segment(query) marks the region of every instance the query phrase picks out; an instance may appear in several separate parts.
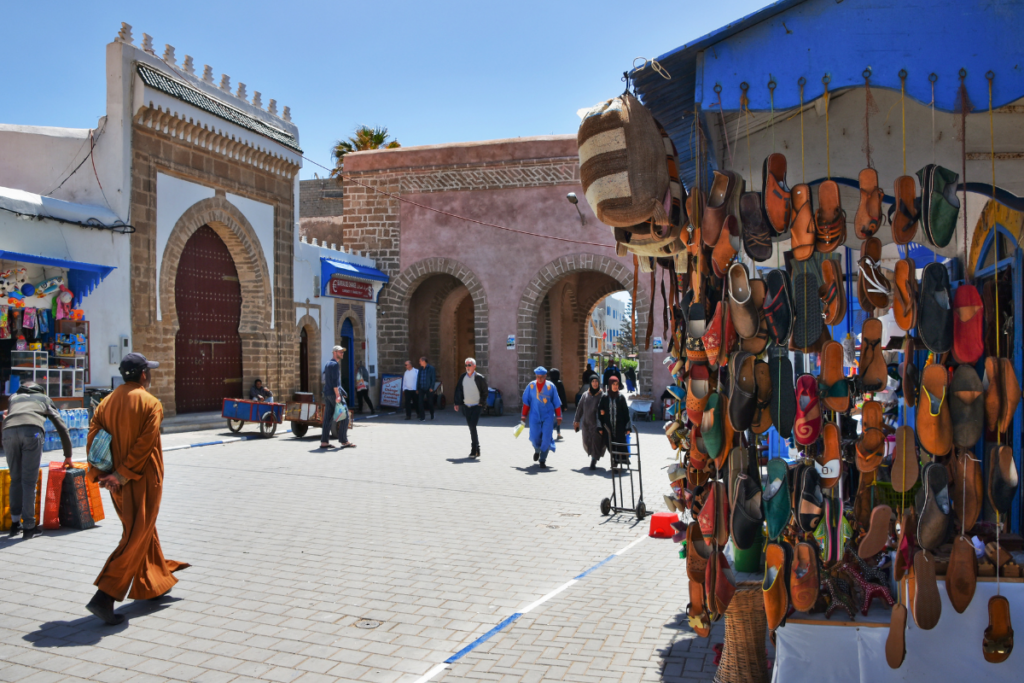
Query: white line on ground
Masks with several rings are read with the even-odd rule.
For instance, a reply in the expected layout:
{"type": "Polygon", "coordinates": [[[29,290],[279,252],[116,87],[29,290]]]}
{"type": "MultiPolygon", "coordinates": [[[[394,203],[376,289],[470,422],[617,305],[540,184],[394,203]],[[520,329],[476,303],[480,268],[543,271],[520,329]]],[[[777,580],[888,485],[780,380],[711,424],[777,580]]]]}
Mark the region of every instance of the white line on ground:
{"type": "Polygon", "coordinates": [[[432,679],[437,675],[448,668],[447,663],[442,663],[435,666],[422,676],[414,681],[414,683],[426,683],[432,679]]]}
{"type": "Polygon", "coordinates": [[[523,614],[527,613],[564,591],[576,583],[578,583],[578,579],[571,579],[571,580],[536,601],[518,611],[523,614]]]}

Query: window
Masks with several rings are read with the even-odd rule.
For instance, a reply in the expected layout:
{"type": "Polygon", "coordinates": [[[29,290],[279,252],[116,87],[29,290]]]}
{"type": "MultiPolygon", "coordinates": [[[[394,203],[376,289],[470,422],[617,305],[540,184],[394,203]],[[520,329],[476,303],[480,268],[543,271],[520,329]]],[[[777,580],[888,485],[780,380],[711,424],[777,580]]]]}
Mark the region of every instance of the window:
{"type": "Polygon", "coordinates": [[[606,315],[611,315],[612,312],[610,307],[606,307],[606,315]]]}

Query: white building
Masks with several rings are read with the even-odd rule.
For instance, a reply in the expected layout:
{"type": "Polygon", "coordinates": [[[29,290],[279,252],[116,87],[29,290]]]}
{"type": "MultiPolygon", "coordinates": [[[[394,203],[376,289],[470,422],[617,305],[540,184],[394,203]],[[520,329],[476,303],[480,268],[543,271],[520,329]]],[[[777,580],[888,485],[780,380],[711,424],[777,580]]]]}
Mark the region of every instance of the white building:
{"type": "Polygon", "coordinates": [[[614,352],[616,342],[621,333],[622,326],[627,314],[628,302],[619,295],[610,295],[598,303],[592,311],[588,325],[588,355],[599,354],[605,352],[614,352]]]}

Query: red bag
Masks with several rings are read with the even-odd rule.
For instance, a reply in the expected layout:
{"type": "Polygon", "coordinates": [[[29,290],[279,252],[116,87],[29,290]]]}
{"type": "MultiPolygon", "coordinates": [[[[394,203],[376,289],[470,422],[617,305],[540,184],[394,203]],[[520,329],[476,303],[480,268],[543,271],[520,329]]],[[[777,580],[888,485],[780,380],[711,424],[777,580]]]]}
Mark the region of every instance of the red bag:
{"type": "Polygon", "coordinates": [[[62,462],[50,462],[47,483],[45,504],[43,513],[42,528],[51,530],[60,528],[59,515],[59,509],[62,489],[65,473],[62,462]]]}
{"type": "MultiPolygon", "coordinates": [[[[86,485],[92,517],[95,523],[106,518],[103,507],[100,486],[96,483],[86,478],[86,485]]],[[[92,468],[86,463],[73,463],[73,469],[84,469],[87,471],[92,468]]]]}

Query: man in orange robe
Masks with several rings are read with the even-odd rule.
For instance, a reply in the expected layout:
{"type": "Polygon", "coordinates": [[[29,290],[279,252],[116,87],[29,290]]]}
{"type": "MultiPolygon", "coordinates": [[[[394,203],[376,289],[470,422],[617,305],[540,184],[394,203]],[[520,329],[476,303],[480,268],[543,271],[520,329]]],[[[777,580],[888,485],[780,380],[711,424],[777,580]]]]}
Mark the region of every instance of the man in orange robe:
{"type": "Polygon", "coordinates": [[[155,599],[165,594],[178,582],[173,573],[190,565],[164,559],[157,534],[156,523],[162,495],[164,471],[160,431],[163,414],[161,402],[147,391],[151,384],[151,371],[160,364],[148,361],[141,354],[129,353],[121,362],[120,371],[125,381],[96,407],[88,436],[89,449],[101,429],[111,435],[110,450],[114,470],[108,473],[90,467],[89,477],[110,491],[112,501],[123,526],[122,538],[95,581],[98,590],[87,606],[90,612],[109,624],[121,623],[125,616],[114,613],[114,601],[124,601],[126,595],[132,599],[155,599]]]}

